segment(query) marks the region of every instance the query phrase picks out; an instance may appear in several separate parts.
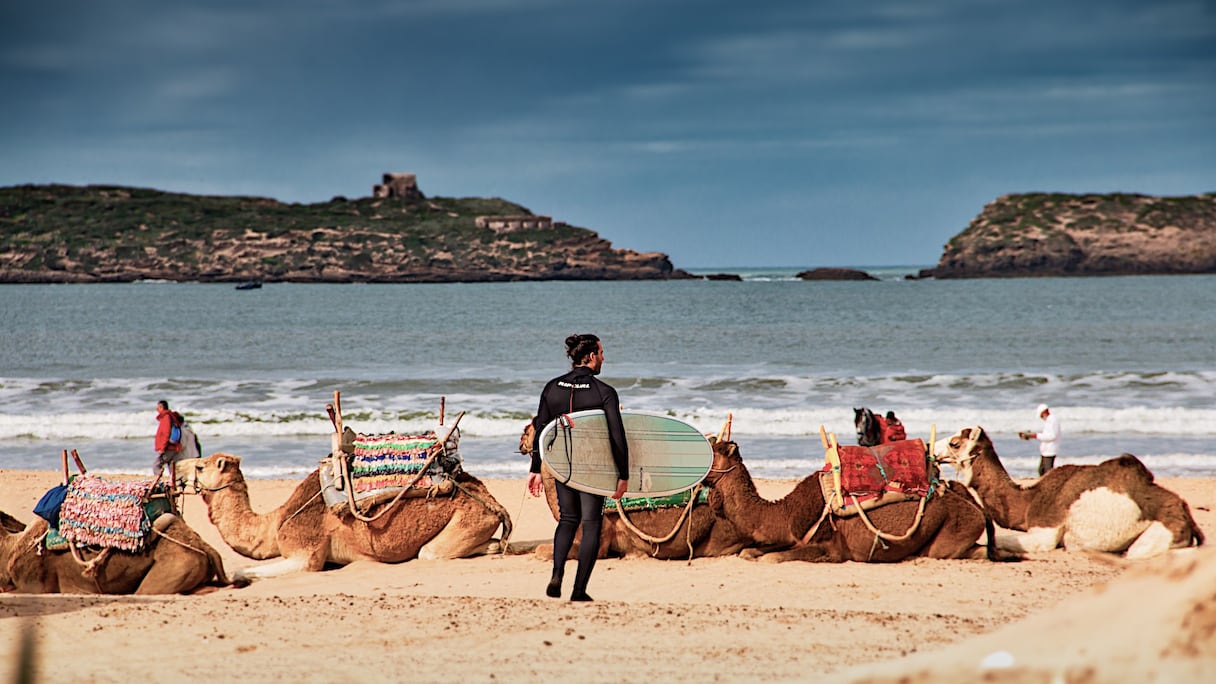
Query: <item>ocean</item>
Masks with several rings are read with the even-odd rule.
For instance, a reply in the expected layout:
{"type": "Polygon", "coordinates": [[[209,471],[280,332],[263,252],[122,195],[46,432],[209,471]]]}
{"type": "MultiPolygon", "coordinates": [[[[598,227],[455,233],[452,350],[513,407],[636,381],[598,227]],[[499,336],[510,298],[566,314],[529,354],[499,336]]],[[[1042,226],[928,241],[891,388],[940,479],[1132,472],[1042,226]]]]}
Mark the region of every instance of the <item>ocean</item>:
{"type": "Polygon", "coordinates": [[[1045,401],[1060,418],[1064,434],[1058,464],[1091,463],[1130,451],[1161,477],[1216,477],[1216,276],[996,279],[945,281],[904,279],[920,266],[867,268],[880,282],[801,282],[796,268],[705,268],[695,273],[739,272],[744,281],[592,282],[373,285],[271,284],[240,292],[230,284],[151,282],[97,285],[9,285],[0,287],[0,468],[59,469],[62,449],[76,449],[92,471],[152,472],[155,402],[163,398],[189,418],[207,452],[239,454],[248,478],[303,478],[328,451],[331,426],[324,408],[340,390],[347,424],[363,433],[433,429],[443,397],[448,425],[459,412],[465,470],[482,477],[524,477],[529,460],[516,451],[519,433],[534,411],[543,382],[569,368],[562,340],[572,332],[599,334],[607,352],[602,378],[616,387],[626,408],[669,413],[712,433],[732,414],[733,436],[756,477],[800,478],[823,465],[819,426],[854,444],[853,407],[897,412],[912,437],[944,437],[969,424],[985,427],[1012,476],[1030,476],[1037,466],[1037,443],[1020,441],[1015,433],[1040,426],[1034,407],[1045,401]]]}

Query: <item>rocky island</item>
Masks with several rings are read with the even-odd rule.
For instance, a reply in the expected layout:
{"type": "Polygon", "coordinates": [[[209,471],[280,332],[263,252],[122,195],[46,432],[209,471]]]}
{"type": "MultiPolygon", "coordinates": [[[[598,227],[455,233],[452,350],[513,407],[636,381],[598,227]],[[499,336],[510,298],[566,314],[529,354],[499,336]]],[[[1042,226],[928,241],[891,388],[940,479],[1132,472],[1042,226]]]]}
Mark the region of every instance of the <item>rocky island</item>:
{"type": "Polygon", "coordinates": [[[339,197],[317,204],[289,204],[258,197],[202,196],[114,186],[23,185],[0,188],[0,283],[61,283],[128,282],[147,279],[210,282],[319,282],[342,283],[480,282],[530,280],[641,280],[694,278],[673,266],[667,254],[618,249],[592,231],[533,214],[526,208],[502,199],[425,197],[412,174],[386,174],[368,198],[350,199],[339,197]]]}
{"type": "Polygon", "coordinates": [[[1216,194],[1176,197],[1160,197],[1131,194],[1066,194],[1029,193],[1003,196],[988,204],[967,228],[949,241],[936,268],[921,270],[919,277],[951,278],[1216,273],[1216,194]]]}

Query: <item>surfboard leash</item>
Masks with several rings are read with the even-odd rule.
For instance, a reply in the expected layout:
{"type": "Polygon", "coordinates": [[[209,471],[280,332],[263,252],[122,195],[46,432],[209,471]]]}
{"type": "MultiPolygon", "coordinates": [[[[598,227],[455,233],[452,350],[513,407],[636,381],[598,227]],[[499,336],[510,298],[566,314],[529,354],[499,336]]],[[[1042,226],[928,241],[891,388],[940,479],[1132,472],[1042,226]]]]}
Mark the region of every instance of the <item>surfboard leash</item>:
{"type": "Polygon", "coordinates": [[[569,414],[563,414],[558,417],[558,425],[561,430],[567,467],[567,474],[561,481],[563,485],[568,484],[573,474],[573,440],[572,436],[573,420],[569,414]]]}

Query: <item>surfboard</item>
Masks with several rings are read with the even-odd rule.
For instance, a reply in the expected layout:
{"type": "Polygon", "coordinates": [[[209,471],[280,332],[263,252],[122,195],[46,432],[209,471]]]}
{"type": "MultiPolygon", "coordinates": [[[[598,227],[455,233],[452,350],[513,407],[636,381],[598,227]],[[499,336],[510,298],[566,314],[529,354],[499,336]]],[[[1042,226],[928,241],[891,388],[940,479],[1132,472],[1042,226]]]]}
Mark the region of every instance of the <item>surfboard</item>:
{"type": "MultiPolygon", "coordinates": [[[[692,488],[706,476],[714,459],[711,444],[694,426],[665,415],[635,411],[622,411],[622,418],[629,449],[629,472],[627,496],[659,496],[678,493],[692,488]]],[[[577,411],[550,422],[541,432],[540,449],[542,461],[558,480],[577,490],[607,496],[615,492],[619,476],[612,457],[606,418],[603,410],[577,411]]]]}

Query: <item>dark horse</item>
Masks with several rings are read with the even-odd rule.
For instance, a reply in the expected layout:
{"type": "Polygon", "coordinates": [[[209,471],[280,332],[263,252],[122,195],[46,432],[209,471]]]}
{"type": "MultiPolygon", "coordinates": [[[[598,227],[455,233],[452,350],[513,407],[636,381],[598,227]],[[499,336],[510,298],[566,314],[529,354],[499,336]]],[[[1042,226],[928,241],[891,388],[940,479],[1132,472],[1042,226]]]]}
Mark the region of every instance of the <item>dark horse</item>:
{"type": "Polygon", "coordinates": [[[870,447],[889,442],[906,439],[906,433],[902,424],[892,411],[888,411],[885,417],[877,415],[869,408],[854,408],[854,421],[858,443],[861,446],[870,447]]]}

